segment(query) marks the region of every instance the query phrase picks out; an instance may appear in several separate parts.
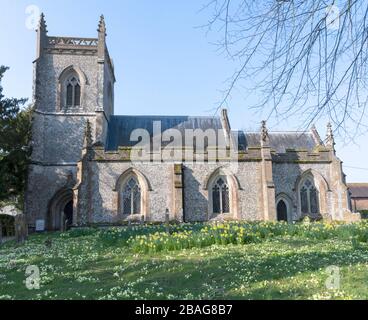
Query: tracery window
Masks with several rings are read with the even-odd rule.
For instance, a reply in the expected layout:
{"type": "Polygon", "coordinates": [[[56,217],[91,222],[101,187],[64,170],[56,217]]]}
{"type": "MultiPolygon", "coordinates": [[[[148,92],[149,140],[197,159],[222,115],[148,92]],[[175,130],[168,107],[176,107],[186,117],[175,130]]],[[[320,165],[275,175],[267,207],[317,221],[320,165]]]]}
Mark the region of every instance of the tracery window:
{"type": "Polygon", "coordinates": [[[218,214],[225,213],[229,213],[230,211],[230,206],[229,187],[225,178],[221,177],[219,177],[215,182],[213,185],[212,190],[213,212],[218,214]]]}
{"type": "Polygon", "coordinates": [[[301,186],[300,191],[300,197],[301,213],[304,214],[315,214],[319,213],[318,192],[317,188],[315,186],[314,182],[311,178],[307,178],[303,183],[301,186]]]}
{"type": "Polygon", "coordinates": [[[66,85],[66,103],[67,107],[79,107],[81,104],[81,88],[79,79],[77,76],[73,75],[67,80],[66,85]]]}
{"type": "Polygon", "coordinates": [[[125,215],[140,214],[141,212],[141,189],[137,180],[135,177],[130,177],[127,181],[122,190],[122,196],[123,214],[125,215]]]}

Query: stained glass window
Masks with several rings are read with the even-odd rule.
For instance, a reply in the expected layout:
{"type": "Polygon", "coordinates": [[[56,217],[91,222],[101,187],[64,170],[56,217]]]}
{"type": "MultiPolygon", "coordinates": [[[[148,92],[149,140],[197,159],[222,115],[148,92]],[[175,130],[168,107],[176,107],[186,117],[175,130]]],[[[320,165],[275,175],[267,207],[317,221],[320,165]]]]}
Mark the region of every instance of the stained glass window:
{"type": "Polygon", "coordinates": [[[80,106],[81,102],[81,88],[80,83],[78,78],[74,76],[73,76],[67,81],[66,92],[66,103],[68,107],[73,107],[80,106]]]}
{"type": "Polygon", "coordinates": [[[122,193],[123,203],[123,214],[127,215],[136,214],[140,214],[141,212],[141,189],[136,179],[132,177],[128,181],[125,185],[123,189],[123,195],[122,193]]]}
{"type": "Polygon", "coordinates": [[[300,190],[301,212],[304,214],[317,214],[319,213],[318,192],[318,191],[314,184],[313,180],[312,180],[308,178],[303,184],[300,190]]]}
{"type": "Polygon", "coordinates": [[[74,105],[76,106],[80,106],[80,97],[81,89],[79,84],[76,84],[74,88],[75,92],[74,97],[74,105]]]}
{"type": "Polygon", "coordinates": [[[223,213],[229,213],[230,211],[229,191],[229,189],[227,185],[225,184],[222,189],[222,209],[223,213]]]}
{"type": "Polygon", "coordinates": [[[315,187],[311,187],[310,190],[310,203],[311,213],[313,214],[318,213],[318,200],[317,189],[315,187]]]}
{"type": "Polygon", "coordinates": [[[212,190],[213,212],[218,214],[223,213],[229,213],[230,211],[230,207],[229,188],[224,178],[218,178],[218,179],[213,186],[212,190]]]}
{"type": "Polygon", "coordinates": [[[72,106],[73,102],[73,86],[70,84],[68,84],[67,89],[67,104],[68,106],[72,106]]]}
{"type": "Polygon", "coordinates": [[[219,213],[221,212],[220,203],[220,189],[216,184],[213,188],[212,193],[213,191],[213,212],[215,213],[219,213]]]}
{"type": "Polygon", "coordinates": [[[302,187],[301,192],[301,210],[303,214],[307,214],[309,213],[308,198],[308,190],[304,187],[302,187]]]}

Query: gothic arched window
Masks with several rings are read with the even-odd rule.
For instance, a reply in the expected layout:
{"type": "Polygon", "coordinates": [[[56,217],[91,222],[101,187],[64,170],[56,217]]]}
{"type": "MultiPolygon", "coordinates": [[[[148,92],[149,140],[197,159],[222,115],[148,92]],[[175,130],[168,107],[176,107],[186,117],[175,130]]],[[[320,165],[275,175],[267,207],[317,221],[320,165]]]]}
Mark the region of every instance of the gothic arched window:
{"type": "Polygon", "coordinates": [[[58,97],[57,102],[59,111],[76,108],[81,108],[85,105],[84,100],[88,84],[88,81],[83,71],[77,67],[69,66],[61,72],[59,77],[58,92],[58,97]]]}
{"type": "Polygon", "coordinates": [[[300,197],[301,213],[304,214],[318,214],[319,212],[318,190],[317,189],[312,178],[308,177],[302,184],[300,190],[300,197]]]}
{"type": "Polygon", "coordinates": [[[79,107],[81,104],[81,87],[79,79],[76,75],[72,75],[67,81],[66,84],[66,106],[69,107],[79,107]]]}
{"type": "Polygon", "coordinates": [[[230,213],[230,206],[229,187],[227,183],[226,178],[222,177],[219,177],[214,183],[212,187],[212,202],[213,213],[221,214],[224,213],[230,213]]]}
{"type": "Polygon", "coordinates": [[[122,211],[124,215],[140,214],[141,212],[141,189],[137,180],[135,177],[130,177],[127,181],[123,186],[122,191],[122,211]]]}

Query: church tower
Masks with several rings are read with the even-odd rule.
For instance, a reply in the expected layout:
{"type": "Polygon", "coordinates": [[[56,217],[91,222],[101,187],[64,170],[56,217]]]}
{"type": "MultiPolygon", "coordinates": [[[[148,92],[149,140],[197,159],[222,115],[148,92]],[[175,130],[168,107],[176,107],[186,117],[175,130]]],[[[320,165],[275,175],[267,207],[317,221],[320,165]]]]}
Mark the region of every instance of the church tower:
{"type": "Polygon", "coordinates": [[[90,124],[93,143],[104,144],[106,137],[106,130],[109,119],[114,112],[114,86],[115,80],[113,63],[110,58],[106,43],[106,24],[102,15],[98,27],[98,37],[94,38],[59,37],[49,36],[44,16],[42,13],[37,31],[37,52],[34,64],[34,75],[33,94],[34,112],[31,143],[32,149],[31,164],[29,168],[25,208],[26,213],[30,222],[38,220],[40,225],[44,224],[47,229],[63,229],[65,215],[69,217],[69,224],[72,219],[72,194],[71,190],[76,179],[77,169],[77,164],[81,157],[86,126],[90,124]]]}

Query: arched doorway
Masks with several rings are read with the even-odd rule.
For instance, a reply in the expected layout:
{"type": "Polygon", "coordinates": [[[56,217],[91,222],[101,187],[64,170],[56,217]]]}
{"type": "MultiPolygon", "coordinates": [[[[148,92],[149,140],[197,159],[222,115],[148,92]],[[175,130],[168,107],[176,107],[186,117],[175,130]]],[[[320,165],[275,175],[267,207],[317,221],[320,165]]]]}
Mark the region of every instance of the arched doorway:
{"type": "Polygon", "coordinates": [[[64,231],[70,228],[73,224],[73,193],[71,189],[62,189],[56,193],[50,202],[49,206],[49,210],[47,224],[47,229],[50,231],[64,231]]]}
{"type": "Polygon", "coordinates": [[[286,204],[284,200],[280,200],[277,205],[277,220],[279,221],[283,221],[288,222],[288,209],[286,204]]]}
{"type": "Polygon", "coordinates": [[[64,228],[65,230],[69,230],[72,227],[73,223],[73,201],[69,201],[64,208],[63,213],[64,213],[63,222],[65,227],[64,228]]]}

